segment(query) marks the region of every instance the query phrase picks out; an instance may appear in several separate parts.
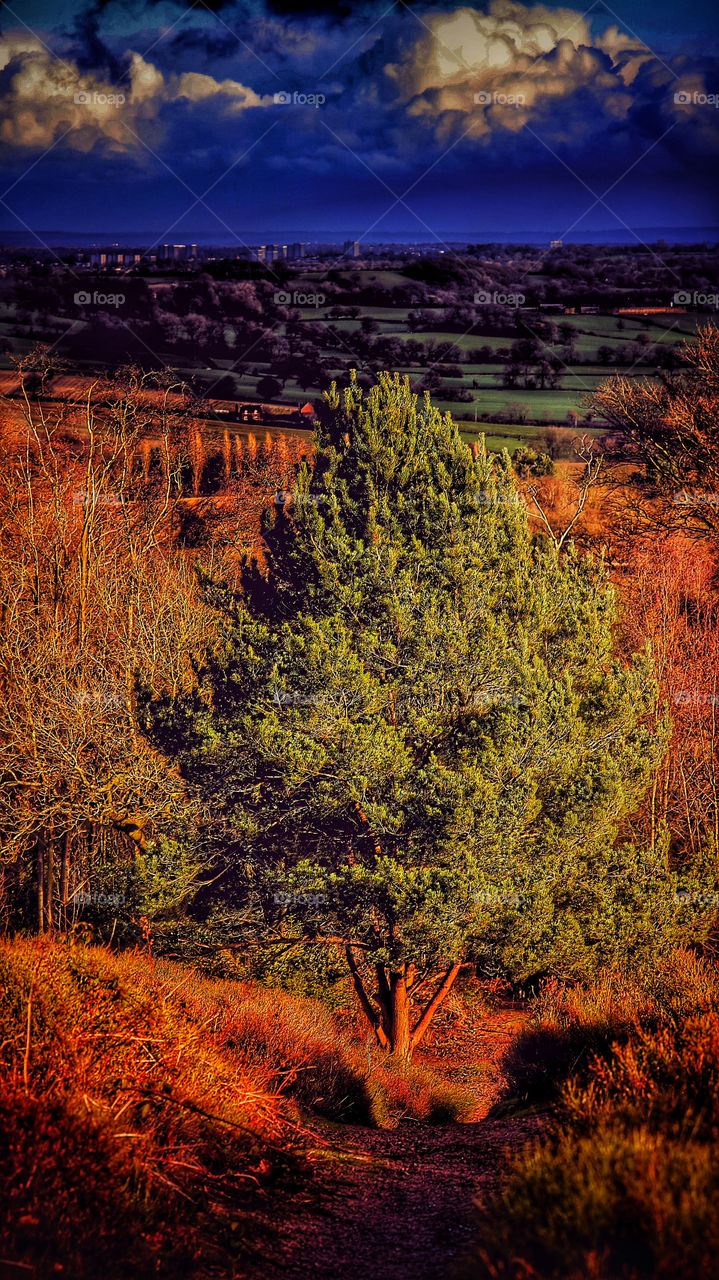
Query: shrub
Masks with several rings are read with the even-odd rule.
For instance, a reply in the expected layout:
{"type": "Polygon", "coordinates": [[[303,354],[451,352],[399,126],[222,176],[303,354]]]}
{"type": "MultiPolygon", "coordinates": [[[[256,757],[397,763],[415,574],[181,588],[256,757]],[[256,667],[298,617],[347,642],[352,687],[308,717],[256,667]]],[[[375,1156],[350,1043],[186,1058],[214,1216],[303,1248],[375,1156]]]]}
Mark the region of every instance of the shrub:
{"type": "Polygon", "coordinates": [[[695,1142],[685,1144],[643,1128],[628,1132],[610,1127],[582,1137],[564,1133],[545,1146],[535,1146],[515,1163],[504,1182],[501,1206],[495,1202],[488,1209],[476,1258],[466,1269],[467,1280],[483,1277],[531,1277],[535,1280],[663,1280],[708,1280],[716,1275],[719,1228],[715,1207],[719,1184],[719,1167],[714,1150],[695,1142]]]}
{"type": "Polygon", "coordinates": [[[509,1094],[513,1100],[539,1104],[558,1097],[566,1080],[577,1071],[582,1077],[593,1057],[606,1057],[615,1044],[638,1034],[641,1028],[685,1019],[694,1014],[719,1008],[719,985],[712,966],[690,952],[678,950],[631,975],[612,969],[590,984],[565,984],[551,979],[543,987],[535,1008],[533,1024],[514,1041],[504,1062],[509,1094]]]}
{"type": "Polygon", "coordinates": [[[618,1045],[606,1060],[593,1061],[586,1085],[570,1080],[564,1093],[565,1108],[575,1124],[587,1127],[613,1121],[628,1125],[641,1123],[661,1131],[684,1134],[688,1138],[716,1139],[719,1135],[719,1014],[712,1012],[698,1015],[680,1023],[671,1022],[651,1029],[639,1028],[627,1043],[618,1045]]]}
{"type": "Polygon", "coordinates": [[[629,982],[612,973],[588,988],[546,987],[540,1002],[537,1028],[515,1053],[515,1084],[531,1096],[559,1095],[557,1118],[547,1137],[521,1152],[511,1163],[501,1188],[484,1207],[480,1239],[466,1277],[532,1277],[536,1280],[641,1280],[645,1278],[703,1280],[715,1275],[719,1228],[714,1208],[719,1187],[719,991],[714,969],[688,952],[680,952],[629,982]],[[548,1048],[552,1055],[549,1064],[541,1056],[548,1048]],[[583,1069],[571,1072],[581,1057],[583,1069]]]}

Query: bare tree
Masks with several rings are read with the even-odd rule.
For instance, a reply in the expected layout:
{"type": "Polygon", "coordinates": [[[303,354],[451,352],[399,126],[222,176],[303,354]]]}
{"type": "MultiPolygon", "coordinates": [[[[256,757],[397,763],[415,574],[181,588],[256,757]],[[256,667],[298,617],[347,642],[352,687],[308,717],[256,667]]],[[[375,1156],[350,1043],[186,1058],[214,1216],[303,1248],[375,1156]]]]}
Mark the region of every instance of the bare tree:
{"type": "Polygon", "coordinates": [[[3,405],[0,448],[0,738],[3,760],[0,776],[0,821],[4,861],[33,880],[39,930],[66,924],[73,894],[111,845],[126,858],[188,800],[179,779],[138,730],[136,710],[138,679],[155,691],[173,692],[194,679],[193,658],[207,642],[211,618],[203,604],[192,562],[172,549],[182,494],[180,476],[186,457],[186,430],[171,399],[181,391],[130,370],[112,385],[90,383],[82,406],[50,402],[45,398],[46,370],[30,359],[19,367],[21,397],[3,405]],[[141,443],[151,442],[152,467],[143,466],[141,443]]]}
{"type": "Polygon", "coordinates": [[[582,465],[580,477],[573,482],[575,493],[572,512],[561,528],[555,528],[550,520],[546,504],[541,501],[541,487],[536,484],[529,484],[526,489],[543,527],[559,552],[576,528],[584,512],[590,492],[599,483],[602,472],[603,462],[602,456],[596,449],[595,442],[590,437],[584,436],[575,445],[575,452],[582,465]]]}
{"type": "Polygon", "coordinates": [[[613,462],[626,471],[627,464],[634,465],[633,492],[627,499],[625,515],[633,530],[663,532],[680,530],[694,538],[719,539],[719,328],[710,323],[700,332],[697,340],[683,344],[682,353],[687,367],[654,380],[614,377],[602,384],[593,397],[593,407],[619,434],[613,462]]]}

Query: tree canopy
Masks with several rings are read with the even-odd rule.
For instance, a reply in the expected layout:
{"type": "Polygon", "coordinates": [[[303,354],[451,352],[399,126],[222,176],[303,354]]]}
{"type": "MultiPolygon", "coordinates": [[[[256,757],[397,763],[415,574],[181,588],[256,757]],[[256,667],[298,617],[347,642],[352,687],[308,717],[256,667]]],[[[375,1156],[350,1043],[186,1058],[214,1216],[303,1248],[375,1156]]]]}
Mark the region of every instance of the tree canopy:
{"type": "Polygon", "coordinates": [[[464,444],[449,416],[412,394],[408,379],[385,373],[367,393],[354,377],[343,390],[333,385],[319,414],[315,459],[300,468],[291,502],[275,508],[265,524],[266,564],[248,564],[241,593],[213,581],[206,586],[221,619],[217,642],[207,657],[198,694],[154,707],[154,733],[179,752],[183,771],[205,798],[206,840],[226,870],[217,893],[252,906],[262,927],[278,936],[321,940],[344,949],[362,1005],[382,1044],[405,1056],[412,1051],[463,962],[524,978],[550,964],[565,972],[585,972],[621,945],[630,947],[656,925],[656,915],[637,926],[639,887],[660,883],[672,897],[661,851],[648,855],[618,843],[623,824],[643,793],[665,741],[648,716],[657,699],[650,658],[646,652],[623,664],[613,655],[614,594],[601,564],[533,539],[507,456],[496,460],[464,444]]]}

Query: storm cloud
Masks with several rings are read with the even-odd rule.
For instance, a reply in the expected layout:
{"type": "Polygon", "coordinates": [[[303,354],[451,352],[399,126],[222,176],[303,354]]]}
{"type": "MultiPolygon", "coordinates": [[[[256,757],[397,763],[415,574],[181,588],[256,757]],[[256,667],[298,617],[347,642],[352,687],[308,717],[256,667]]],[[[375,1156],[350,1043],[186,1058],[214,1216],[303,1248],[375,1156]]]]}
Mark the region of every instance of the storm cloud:
{"type": "Polygon", "coordinates": [[[675,205],[681,194],[706,211],[714,195],[709,158],[718,151],[717,59],[664,49],[657,53],[643,38],[602,12],[508,0],[487,0],[486,6],[366,3],[357,8],[239,0],[176,6],[177,20],[168,21],[168,7],[96,0],[71,14],[33,34],[7,20],[0,41],[0,144],[8,171],[20,174],[48,149],[52,155],[22,187],[28,199],[46,168],[62,181],[64,156],[68,183],[77,181],[71,157],[84,154],[83,181],[113,173],[117,184],[145,182],[154,202],[165,172],[182,184],[213,184],[225,218],[238,208],[238,190],[222,176],[252,170],[252,183],[241,206],[260,218],[265,208],[281,218],[283,209],[326,209],[328,201],[354,208],[363,223],[375,209],[410,190],[432,202],[470,200],[493,183],[516,189],[524,172],[561,200],[572,174],[576,185],[617,184],[627,171],[650,192],[666,190],[675,205]],[[707,160],[692,177],[688,161],[707,160]]]}

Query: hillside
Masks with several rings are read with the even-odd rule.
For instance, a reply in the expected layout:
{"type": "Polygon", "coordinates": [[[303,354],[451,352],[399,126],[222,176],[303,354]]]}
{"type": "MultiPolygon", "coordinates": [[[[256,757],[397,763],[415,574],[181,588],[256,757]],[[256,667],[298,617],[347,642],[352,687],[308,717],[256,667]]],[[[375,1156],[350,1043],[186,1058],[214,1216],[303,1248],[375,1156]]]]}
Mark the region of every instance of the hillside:
{"type": "MultiPolygon", "coordinates": [[[[403,1119],[449,1121],[485,1110],[493,1088],[484,1068],[476,1090],[444,1080],[419,1064],[402,1077],[343,1032],[321,1004],[249,984],[205,979],[189,968],[136,953],[117,956],[102,948],[18,939],[0,946],[0,1020],[4,1031],[0,1073],[0,1197],[9,1210],[0,1234],[0,1255],[8,1269],[39,1277],[63,1273],[74,1277],[215,1276],[280,1273],[291,1253],[297,1276],[313,1268],[311,1239],[328,1212],[348,1214],[361,1226],[360,1205],[391,1162],[411,1194],[421,1195],[429,1175],[418,1134],[429,1132],[433,1161],[457,1182],[468,1150],[477,1146],[473,1124],[458,1144],[445,1126],[423,1130],[412,1125],[408,1139],[380,1133],[403,1119]]],[[[494,1061],[507,1041],[507,1027],[489,1052],[494,1061]]],[[[471,1211],[470,1187],[463,1194],[463,1213],[471,1211]]]]}

